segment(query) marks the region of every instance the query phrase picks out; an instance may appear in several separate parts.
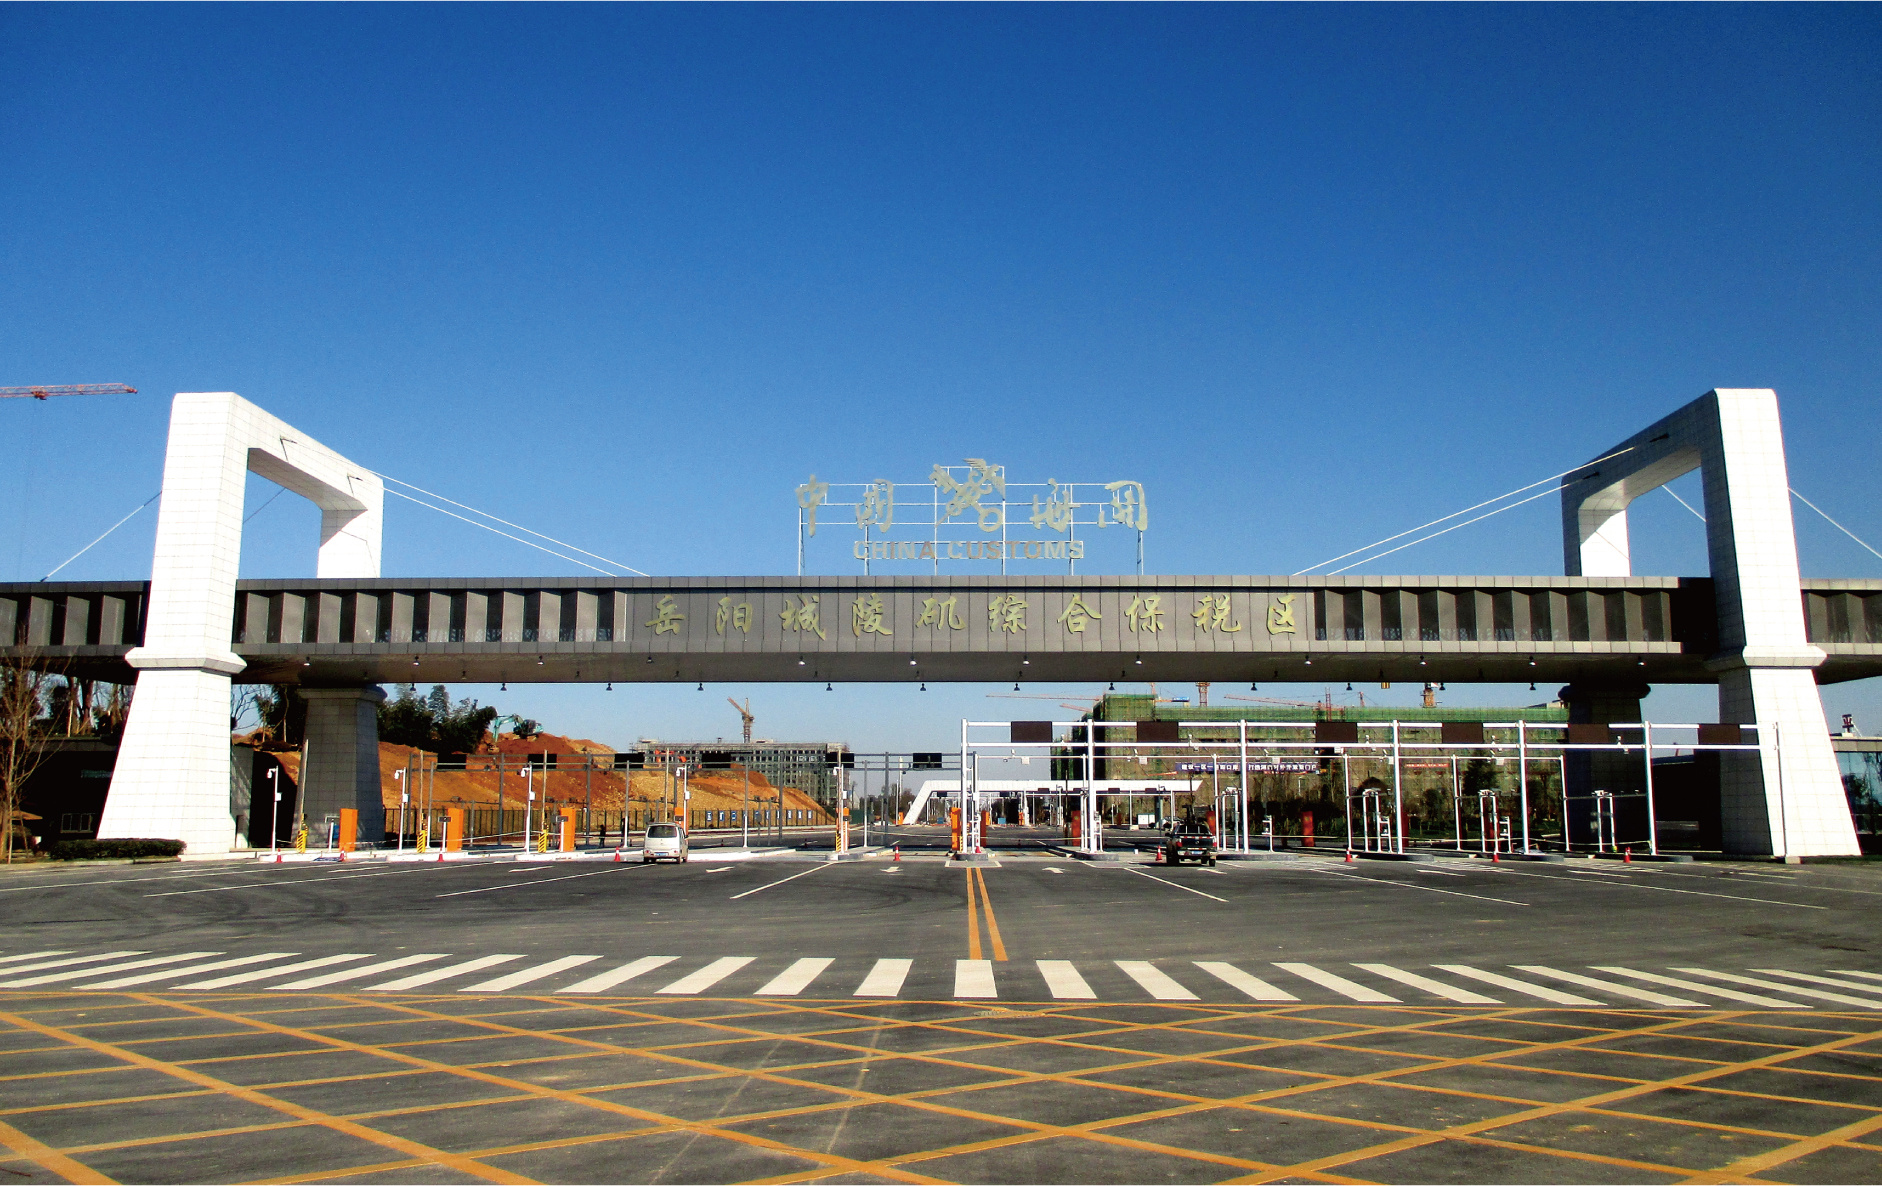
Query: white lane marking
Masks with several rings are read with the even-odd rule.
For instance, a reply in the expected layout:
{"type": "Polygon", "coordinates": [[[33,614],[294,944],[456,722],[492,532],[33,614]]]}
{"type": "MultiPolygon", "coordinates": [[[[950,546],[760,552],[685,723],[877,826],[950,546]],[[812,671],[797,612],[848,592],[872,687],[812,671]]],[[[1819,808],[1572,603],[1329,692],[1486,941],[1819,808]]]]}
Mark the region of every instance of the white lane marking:
{"type": "Polygon", "coordinates": [[[102,961],[146,954],[144,951],[124,950],[84,956],[44,961],[5,970],[9,975],[88,963],[97,963],[102,961]]]}
{"type": "Polygon", "coordinates": [[[1456,975],[1474,979],[1552,1003],[1579,1006],[1600,1006],[1602,1002],[1551,988],[1522,981],[1496,973],[1464,965],[1440,964],[1432,966],[1456,975]]]}
{"type": "Polygon", "coordinates": [[[1046,871],[1055,874],[1062,874],[1063,870],[1056,867],[1047,867],[1046,871]]]}
{"type": "Polygon", "coordinates": [[[357,872],[333,873],[324,876],[287,881],[278,880],[165,892],[143,895],[147,898],[155,898],[215,892],[226,892],[247,888],[278,886],[290,886],[330,881],[360,879],[401,874],[420,870],[402,869],[373,872],[357,872]]]}
{"type": "Polygon", "coordinates": [[[1636,988],[1609,980],[1603,980],[1541,965],[1512,965],[1518,970],[1563,981],[1569,983],[1643,1001],[1649,1004],[1665,1007],[1704,1007],[1703,1003],[1636,988]]]}
{"type": "Polygon", "coordinates": [[[185,990],[214,989],[236,984],[247,983],[299,971],[370,958],[370,953],[334,955],[292,964],[220,977],[205,981],[194,981],[176,987],[185,990]]]}
{"type": "Polygon", "coordinates": [[[722,957],[700,969],[658,990],[660,994],[683,995],[699,993],[710,987],[754,961],[754,957],[722,957]]]}
{"type": "Polygon", "coordinates": [[[1309,964],[1274,962],[1274,966],[1354,1000],[1367,1003],[1400,1003],[1398,998],[1380,992],[1309,964]]]}
{"type": "Polygon", "coordinates": [[[1226,962],[1195,961],[1197,967],[1239,990],[1253,999],[1267,1001],[1299,1001],[1298,997],[1283,990],[1226,962]]]}
{"type": "Polygon", "coordinates": [[[675,956],[651,956],[640,958],[562,989],[560,993],[596,993],[601,992],[676,960],[675,956]]]}
{"type": "Polygon", "coordinates": [[[821,870],[830,867],[828,864],[820,864],[810,869],[746,891],[731,896],[730,900],[738,900],[821,870]]]}
{"type": "Polygon", "coordinates": [[[1117,967],[1130,977],[1154,999],[1163,1000],[1198,1000],[1198,996],[1147,961],[1114,961],[1117,967]]]}
{"type": "Polygon", "coordinates": [[[766,996],[794,996],[800,994],[825,970],[835,961],[829,957],[805,957],[797,960],[785,970],[757,990],[755,995],[766,996]]]}
{"type": "Polygon", "coordinates": [[[542,979],[568,969],[600,959],[600,955],[574,955],[560,958],[531,966],[457,990],[466,993],[483,992],[500,992],[542,979]]]}
{"type": "Polygon", "coordinates": [[[222,954],[215,951],[199,951],[160,957],[155,957],[100,967],[90,967],[74,970],[68,969],[25,978],[0,981],[0,987],[12,988],[33,986],[109,973],[124,972],[144,968],[184,962],[222,954]]]}
{"type": "MultiPolygon", "coordinates": [[[[12,956],[0,957],[0,964],[11,963],[23,960],[71,954],[69,950],[47,950],[41,951],[24,953],[12,956]]],[[[12,969],[4,970],[10,973],[12,969]]]]}
{"type": "MultiPolygon", "coordinates": [[[[1808,909],[1828,910],[1824,906],[1701,891],[1680,889],[1673,887],[1646,884],[1630,879],[1618,881],[1608,880],[1587,883],[1615,888],[1630,888],[1717,898],[1808,909]]],[[[1510,875],[1560,881],[1574,880],[1574,878],[1524,871],[1506,869],[1501,872],[1510,875]]]]}
{"type": "Polygon", "coordinates": [[[1679,967],[1672,970],[1686,974],[1785,992],[1793,995],[1825,1000],[1866,1009],[1882,1009],[1882,1001],[1860,998],[1808,988],[1792,986],[1766,980],[1690,967],[1679,967]]]}
{"type": "Polygon", "coordinates": [[[706,871],[710,874],[721,872],[732,871],[730,870],[734,867],[730,865],[723,865],[706,871]]]}
{"type": "Polygon", "coordinates": [[[1052,996],[1056,999],[1095,999],[1095,993],[1069,960],[1037,960],[1037,966],[1052,996]]]}
{"type": "Polygon", "coordinates": [[[1438,875],[1462,878],[1465,875],[1456,872],[1445,870],[1441,870],[1415,865],[1412,871],[1432,875],[1438,875]]]}
{"type": "Polygon", "coordinates": [[[877,961],[853,995],[859,997],[897,997],[914,962],[910,959],[885,959],[877,961]]]}
{"type": "Polygon", "coordinates": [[[434,983],[458,975],[467,974],[524,957],[519,954],[500,954],[479,957],[442,968],[437,968],[382,984],[368,986],[362,991],[403,991],[434,983]]]}
{"type": "Polygon", "coordinates": [[[1867,979],[1882,981],[1882,974],[1863,971],[1852,970],[1830,969],[1830,971],[1838,975],[1847,975],[1867,979]]]}
{"type": "Polygon", "coordinates": [[[1356,967],[1443,998],[1465,1004],[1501,1004],[1501,1001],[1473,991],[1444,984],[1424,976],[1381,963],[1354,963],[1356,967]]]}
{"type": "Polygon", "coordinates": [[[1761,975],[1769,975],[1866,993],[1882,993],[1882,987],[1874,987],[1864,984],[1848,982],[1831,978],[1776,969],[1756,968],[1753,971],[1761,975]]]}
{"type": "MultiPolygon", "coordinates": [[[[120,988],[162,980],[179,978],[236,967],[292,957],[300,953],[290,952],[270,952],[256,955],[218,961],[212,963],[195,965],[179,969],[173,968],[162,971],[74,986],[80,990],[88,991],[120,988]]],[[[100,973],[106,969],[94,969],[100,973]]]]}
{"type": "Polygon", "coordinates": [[[104,885],[169,880],[186,880],[243,875],[250,875],[248,868],[215,873],[189,874],[173,874],[149,877],[107,879],[73,882],[53,882],[0,888],[0,893],[55,890],[73,886],[104,885]]]}
{"type": "Polygon", "coordinates": [[[541,879],[534,881],[505,883],[501,885],[437,894],[435,898],[441,898],[496,891],[511,888],[532,887],[565,880],[596,876],[616,871],[613,867],[588,873],[575,874],[541,879]]]}
{"type": "Polygon", "coordinates": [[[1413,883],[1407,883],[1346,873],[1337,870],[1318,869],[1314,870],[1331,876],[1360,881],[1367,884],[1398,888],[1411,889],[1489,901],[1516,906],[1528,906],[1528,903],[1413,883]]]}
{"type": "Polygon", "coordinates": [[[1807,1008],[1811,1007],[1796,1002],[1758,996],[1729,989],[1705,985],[1689,980],[1638,971],[1616,966],[1594,966],[1594,970],[1613,975],[1618,975],[1708,996],[1714,996],[1764,1008],[1807,1008]]]}
{"type": "Polygon", "coordinates": [[[954,989],[953,995],[957,998],[997,998],[997,990],[994,979],[992,961],[964,959],[956,961],[954,989]]]}
{"type": "Polygon", "coordinates": [[[281,985],[270,986],[270,991],[287,991],[313,989],[350,980],[362,979],[382,973],[446,957],[447,953],[413,955],[327,973],[281,985]]]}
{"type": "Polygon", "coordinates": [[[1219,902],[1227,903],[1226,899],[1162,878],[1158,877],[1133,867],[1125,866],[1132,872],[1152,880],[1219,902]]]}

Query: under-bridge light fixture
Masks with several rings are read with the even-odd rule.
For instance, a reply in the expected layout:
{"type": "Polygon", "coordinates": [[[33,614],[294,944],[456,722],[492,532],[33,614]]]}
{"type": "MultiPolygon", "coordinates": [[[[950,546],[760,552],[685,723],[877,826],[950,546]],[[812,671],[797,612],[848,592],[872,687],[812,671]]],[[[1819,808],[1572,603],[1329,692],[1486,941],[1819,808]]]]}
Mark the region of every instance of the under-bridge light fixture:
{"type": "Polygon", "coordinates": [[[1251,692],[1258,691],[1258,683],[1254,681],[1251,681],[1250,690],[1251,692]]]}
{"type": "Polygon", "coordinates": [[[1107,691],[1114,692],[1116,691],[1115,684],[1114,682],[1111,682],[1108,687],[1107,691]]]}
{"type": "Polygon", "coordinates": [[[605,691],[612,692],[612,682],[609,680],[606,686],[605,691]]]}
{"type": "Polygon", "coordinates": [[[1022,665],[1029,665],[1030,663],[1029,657],[1023,656],[1022,659],[1022,665]]]}
{"type": "Polygon", "coordinates": [[[797,663],[798,666],[805,666],[806,662],[803,656],[801,654],[798,658],[797,663]]]}
{"type": "Polygon", "coordinates": [[[538,657],[538,666],[544,666],[544,657],[540,655],[538,657]]]}
{"type": "Polygon", "coordinates": [[[1141,666],[1143,662],[1140,655],[1134,661],[1134,665],[1141,666]]]}
{"type": "Polygon", "coordinates": [[[1529,661],[1529,666],[1533,667],[1537,666],[1537,661],[1533,656],[1529,661]]]}
{"type": "Polygon", "coordinates": [[[500,692],[507,692],[507,682],[505,681],[500,684],[500,692]]]}
{"type": "Polygon", "coordinates": [[[412,660],[412,666],[417,668],[420,664],[420,661],[418,657],[414,656],[412,660]]]}
{"type": "Polygon", "coordinates": [[[703,692],[703,680],[697,684],[696,691],[703,692]]]}
{"type": "Polygon", "coordinates": [[[833,691],[833,687],[830,682],[826,682],[826,692],[830,692],[833,691]]]}
{"type": "Polygon", "coordinates": [[[923,681],[920,685],[919,691],[925,692],[926,688],[925,681],[923,681]]]}
{"type": "Polygon", "coordinates": [[[654,661],[654,658],[651,654],[646,657],[646,663],[651,665],[654,661]]]}
{"type": "Polygon", "coordinates": [[[1529,686],[1529,691],[1536,691],[1537,687],[1534,681],[1532,681],[1529,686]]]}
{"type": "Polygon", "coordinates": [[[1304,660],[1305,665],[1310,666],[1312,665],[1313,661],[1310,657],[1304,660]]]}
{"type": "Polygon", "coordinates": [[[1346,687],[1346,692],[1352,692],[1353,688],[1351,682],[1349,681],[1346,687]]]}
{"type": "Polygon", "coordinates": [[[1013,691],[1016,693],[1020,691],[1020,684],[1016,681],[1013,687],[1013,691]]]}

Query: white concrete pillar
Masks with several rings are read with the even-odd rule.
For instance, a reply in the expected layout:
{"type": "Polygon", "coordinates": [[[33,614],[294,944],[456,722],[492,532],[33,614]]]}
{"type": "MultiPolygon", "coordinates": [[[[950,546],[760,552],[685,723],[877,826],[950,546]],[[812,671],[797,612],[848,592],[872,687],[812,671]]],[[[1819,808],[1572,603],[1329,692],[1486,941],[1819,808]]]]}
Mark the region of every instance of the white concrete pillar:
{"type": "Polygon", "coordinates": [[[347,809],[358,809],[358,838],[375,842],[383,840],[384,822],[376,711],[387,696],[379,687],[353,688],[301,688],[297,693],[308,703],[305,764],[301,773],[301,813],[317,836],[322,817],[347,809]]]}
{"type": "Polygon", "coordinates": [[[1629,576],[1626,510],[1631,501],[1696,468],[1702,472],[1708,549],[1718,625],[1717,648],[1705,664],[1720,676],[1720,722],[1758,725],[1767,744],[1763,758],[1722,755],[1722,834],[1726,851],[1789,856],[1856,855],[1860,852],[1811,669],[1823,662],[1825,652],[1807,642],[1781,423],[1775,393],[1767,389],[1715,389],[1604,453],[1562,481],[1564,560],[1569,575],[1629,576]]]}
{"type": "Polygon", "coordinates": [[[143,643],[125,658],[140,673],[98,835],[106,838],[139,837],[185,840],[191,853],[227,852],[237,843],[231,805],[229,742],[230,677],[246,665],[232,650],[235,586],[239,568],[246,474],[250,469],[320,505],[323,513],[317,572],[320,577],[377,577],[382,526],[383,483],[371,473],[233,393],[179,393],[173,401],[143,643]]]}

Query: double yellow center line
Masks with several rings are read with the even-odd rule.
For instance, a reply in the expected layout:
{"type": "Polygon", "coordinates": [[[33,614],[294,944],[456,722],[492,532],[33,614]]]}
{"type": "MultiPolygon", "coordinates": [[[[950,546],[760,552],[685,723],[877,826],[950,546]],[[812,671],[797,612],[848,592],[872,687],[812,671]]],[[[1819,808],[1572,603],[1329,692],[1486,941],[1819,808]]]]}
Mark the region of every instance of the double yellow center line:
{"type": "Polygon", "coordinates": [[[979,922],[980,906],[984,906],[986,929],[993,960],[1004,962],[1008,959],[985,883],[983,871],[975,866],[966,869],[968,920],[968,950],[970,959],[979,960],[984,958],[979,922]]]}

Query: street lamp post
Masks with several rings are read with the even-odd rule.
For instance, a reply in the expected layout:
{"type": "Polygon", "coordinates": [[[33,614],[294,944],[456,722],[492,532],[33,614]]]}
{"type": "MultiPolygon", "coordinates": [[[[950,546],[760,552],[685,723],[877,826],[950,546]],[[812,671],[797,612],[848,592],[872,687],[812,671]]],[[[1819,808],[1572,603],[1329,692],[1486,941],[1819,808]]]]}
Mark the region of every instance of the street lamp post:
{"type": "Polygon", "coordinates": [[[534,801],[533,784],[533,766],[526,763],[524,770],[526,782],[526,797],[523,836],[523,852],[528,853],[530,845],[530,827],[534,801]]]}
{"type": "Polygon", "coordinates": [[[281,796],[278,783],[278,779],[280,768],[278,764],[269,768],[267,775],[271,783],[272,798],[271,813],[271,843],[270,847],[271,855],[278,854],[278,813],[281,796]]]}
{"type": "Polygon", "coordinates": [[[406,822],[406,806],[409,801],[409,791],[406,779],[410,767],[408,758],[408,768],[394,771],[393,776],[400,786],[401,798],[399,821],[399,831],[396,847],[398,851],[402,851],[403,836],[406,822]]]}

